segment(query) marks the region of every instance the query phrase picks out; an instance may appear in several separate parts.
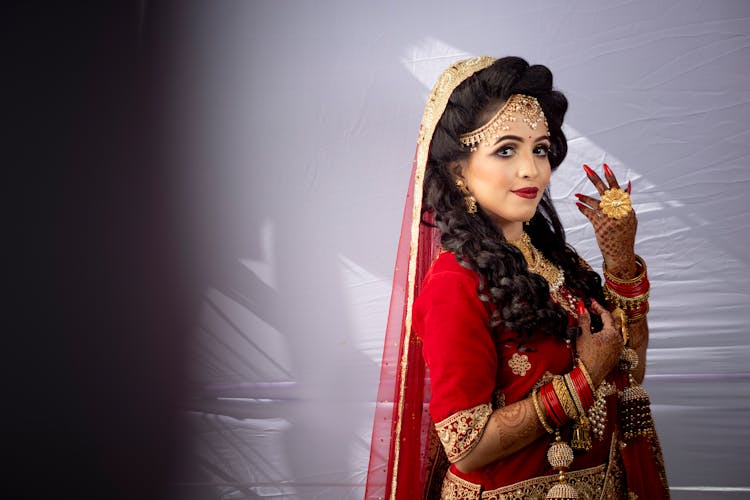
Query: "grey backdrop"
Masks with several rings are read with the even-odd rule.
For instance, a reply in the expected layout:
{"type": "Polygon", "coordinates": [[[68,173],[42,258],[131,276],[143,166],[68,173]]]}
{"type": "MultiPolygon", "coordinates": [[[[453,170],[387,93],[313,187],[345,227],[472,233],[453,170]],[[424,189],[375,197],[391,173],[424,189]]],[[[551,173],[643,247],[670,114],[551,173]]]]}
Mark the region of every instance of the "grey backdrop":
{"type": "Polygon", "coordinates": [[[622,180],[632,179],[639,227],[636,251],[648,261],[652,286],[651,338],[646,388],[650,391],[674,498],[746,498],[750,493],[749,368],[750,284],[748,174],[750,95],[750,3],[724,1],[434,2],[281,1],[184,2],[176,13],[176,92],[173,97],[174,149],[179,158],[175,184],[185,237],[185,254],[197,278],[208,284],[191,343],[190,380],[194,396],[182,412],[195,439],[177,485],[181,498],[363,498],[368,463],[372,418],[397,240],[417,132],[426,95],[441,70],[456,59],[471,55],[517,55],[552,68],[556,85],[571,101],[566,123],[571,153],[552,180],[552,190],[572,243],[598,269],[601,264],[590,227],[574,207],[574,192],[593,192],[580,167],[584,162],[598,168],[606,160],[622,180]]]}

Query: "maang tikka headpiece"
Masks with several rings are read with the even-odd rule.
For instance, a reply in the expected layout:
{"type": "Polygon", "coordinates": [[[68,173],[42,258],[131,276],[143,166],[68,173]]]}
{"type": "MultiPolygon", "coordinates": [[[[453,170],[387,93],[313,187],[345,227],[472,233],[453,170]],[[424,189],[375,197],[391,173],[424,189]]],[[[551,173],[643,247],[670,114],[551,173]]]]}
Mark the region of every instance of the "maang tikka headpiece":
{"type": "Polygon", "coordinates": [[[490,120],[486,124],[475,130],[458,136],[460,143],[471,151],[476,151],[479,144],[491,146],[499,136],[501,132],[509,130],[511,122],[516,122],[515,114],[519,114],[523,120],[531,129],[535,130],[539,123],[543,122],[549,136],[548,124],[542,108],[535,97],[519,94],[513,94],[490,120]]]}

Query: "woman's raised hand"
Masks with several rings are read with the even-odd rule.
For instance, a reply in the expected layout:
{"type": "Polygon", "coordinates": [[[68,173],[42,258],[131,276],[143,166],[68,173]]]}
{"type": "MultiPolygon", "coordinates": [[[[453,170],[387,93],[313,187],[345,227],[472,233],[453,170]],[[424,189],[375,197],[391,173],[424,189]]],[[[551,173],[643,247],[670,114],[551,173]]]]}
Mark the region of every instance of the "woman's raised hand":
{"type": "Polygon", "coordinates": [[[578,322],[582,332],[576,340],[576,350],[579,358],[586,367],[595,385],[599,385],[618,362],[624,344],[619,323],[620,319],[615,317],[596,301],[592,301],[591,311],[601,317],[603,324],[602,330],[592,333],[590,329],[590,313],[579,305],[579,315],[578,322]]]}
{"type": "Polygon", "coordinates": [[[637,225],[637,217],[630,204],[630,196],[631,186],[629,181],[626,190],[621,189],[614,174],[606,163],[603,167],[606,183],[587,165],[583,166],[587,176],[599,193],[600,199],[581,194],[575,194],[579,201],[576,205],[583,215],[587,217],[592,224],[597,241],[608,269],[613,274],[625,277],[631,272],[635,270],[635,252],[634,248],[637,225]]]}

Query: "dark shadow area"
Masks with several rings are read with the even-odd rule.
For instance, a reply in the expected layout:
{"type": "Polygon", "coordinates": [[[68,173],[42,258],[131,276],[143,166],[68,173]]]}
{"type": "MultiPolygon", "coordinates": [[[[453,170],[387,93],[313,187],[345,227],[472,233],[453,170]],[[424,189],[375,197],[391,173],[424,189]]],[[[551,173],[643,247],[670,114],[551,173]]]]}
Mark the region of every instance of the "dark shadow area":
{"type": "Polygon", "coordinates": [[[183,393],[185,336],[196,301],[180,267],[164,168],[168,163],[163,146],[164,133],[159,106],[168,28],[148,1],[88,3],[20,3],[4,7],[2,18],[3,73],[5,133],[4,170],[11,175],[6,181],[6,244],[12,249],[5,263],[11,278],[5,282],[6,297],[2,355],[2,447],[6,465],[0,498],[54,498],[169,499],[174,461],[185,441],[175,408],[183,393]]]}

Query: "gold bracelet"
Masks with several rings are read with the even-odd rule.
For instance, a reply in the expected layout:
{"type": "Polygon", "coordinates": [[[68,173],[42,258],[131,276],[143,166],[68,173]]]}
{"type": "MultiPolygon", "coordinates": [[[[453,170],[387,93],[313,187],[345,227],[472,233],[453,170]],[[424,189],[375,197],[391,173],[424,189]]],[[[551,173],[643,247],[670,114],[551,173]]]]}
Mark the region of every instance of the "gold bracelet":
{"type": "Polygon", "coordinates": [[[649,291],[645,292],[644,294],[633,297],[625,297],[613,291],[605,284],[603,288],[604,295],[608,302],[612,303],[612,304],[625,310],[638,310],[642,305],[648,301],[649,297],[649,291]]]}
{"type": "Polygon", "coordinates": [[[647,271],[647,267],[645,262],[642,257],[636,254],[635,256],[636,262],[641,267],[641,271],[636,277],[629,279],[624,279],[618,278],[608,272],[606,267],[606,263],[603,263],[603,271],[606,279],[611,281],[616,284],[623,285],[630,285],[635,284],[641,281],[646,277],[647,271]]]}
{"type": "Polygon", "coordinates": [[[580,358],[577,360],[577,364],[580,368],[593,394],[596,392],[596,388],[590,375],[585,365],[580,358]]]}
{"type": "Polygon", "coordinates": [[[552,381],[554,390],[566,415],[571,419],[575,419],[579,416],[575,405],[562,377],[557,374],[552,381]]]}
{"type": "Polygon", "coordinates": [[[533,404],[539,420],[547,433],[551,434],[555,433],[553,429],[549,424],[538,400],[538,389],[534,389],[532,392],[532,398],[533,404]]]}
{"type": "Polygon", "coordinates": [[[631,325],[638,321],[642,319],[645,319],[650,309],[649,303],[647,301],[646,304],[646,308],[643,312],[631,317],[628,317],[628,324],[631,325]]]}
{"type": "Polygon", "coordinates": [[[582,416],[586,414],[586,410],[583,406],[582,402],[569,373],[563,376],[564,382],[568,391],[571,395],[579,416],[582,416]]]}

